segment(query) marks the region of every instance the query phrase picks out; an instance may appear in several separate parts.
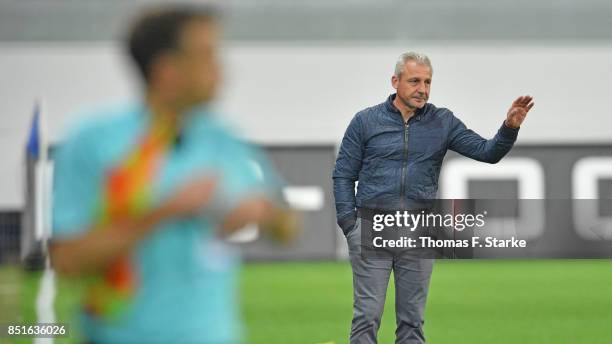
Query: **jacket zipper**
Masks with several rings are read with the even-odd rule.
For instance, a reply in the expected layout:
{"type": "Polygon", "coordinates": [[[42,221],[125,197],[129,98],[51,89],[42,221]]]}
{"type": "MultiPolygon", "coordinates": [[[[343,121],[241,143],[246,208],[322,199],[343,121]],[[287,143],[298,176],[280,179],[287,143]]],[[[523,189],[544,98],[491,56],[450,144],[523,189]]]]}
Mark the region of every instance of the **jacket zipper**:
{"type": "Polygon", "coordinates": [[[404,198],[405,192],[405,178],[407,166],[408,141],[408,131],[409,125],[407,121],[404,124],[404,131],[403,144],[404,142],[403,151],[402,168],[401,172],[400,191],[400,202],[402,210],[405,206],[405,202],[404,198]]]}

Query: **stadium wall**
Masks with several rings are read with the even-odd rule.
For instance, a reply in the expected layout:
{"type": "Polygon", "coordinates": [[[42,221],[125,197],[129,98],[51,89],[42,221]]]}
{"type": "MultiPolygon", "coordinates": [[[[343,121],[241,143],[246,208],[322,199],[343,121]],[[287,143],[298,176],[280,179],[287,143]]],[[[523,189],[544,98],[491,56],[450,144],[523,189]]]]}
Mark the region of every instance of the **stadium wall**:
{"type": "MultiPolygon", "coordinates": [[[[233,43],[226,46],[224,52],[225,85],[217,105],[226,115],[249,139],[263,144],[302,145],[337,144],[353,114],[363,108],[382,101],[392,90],[389,80],[397,54],[410,49],[429,53],[434,65],[434,84],[430,101],[439,106],[450,108],[476,131],[491,136],[503,119],[506,109],[515,96],[527,93],[535,95],[536,107],[521,132],[519,143],[605,144],[611,142],[612,117],[607,109],[609,85],[612,81],[612,45],[579,43],[556,45],[549,43],[541,44],[447,43],[426,44],[421,42],[412,44],[381,45],[361,44],[314,44],[310,45],[233,43]]],[[[0,103],[0,151],[3,161],[0,171],[0,209],[17,209],[23,206],[23,149],[35,100],[41,99],[47,116],[51,141],[57,140],[77,113],[99,104],[128,100],[138,95],[137,81],[128,66],[119,46],[112,43],[48,43],[40,44],[34,43],[3,43],[0,47],[0,74],[4,77],[0,89],[4,101],[0,103]]]]}

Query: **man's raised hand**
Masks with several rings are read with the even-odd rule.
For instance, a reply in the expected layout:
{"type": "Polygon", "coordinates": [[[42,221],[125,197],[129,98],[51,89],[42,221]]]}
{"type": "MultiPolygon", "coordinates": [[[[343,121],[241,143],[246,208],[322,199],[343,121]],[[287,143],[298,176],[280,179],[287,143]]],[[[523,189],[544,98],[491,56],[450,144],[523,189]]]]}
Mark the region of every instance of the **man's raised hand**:
{"type": "Polygon", "coordinates": [[[507,114],[507,118],[505,122],[506,126],[513,128],[519,128],[522,123],[526,117],[527,114],[534,104],[533,97],[527,95],[519,97],[513,102],[507,114]]]}

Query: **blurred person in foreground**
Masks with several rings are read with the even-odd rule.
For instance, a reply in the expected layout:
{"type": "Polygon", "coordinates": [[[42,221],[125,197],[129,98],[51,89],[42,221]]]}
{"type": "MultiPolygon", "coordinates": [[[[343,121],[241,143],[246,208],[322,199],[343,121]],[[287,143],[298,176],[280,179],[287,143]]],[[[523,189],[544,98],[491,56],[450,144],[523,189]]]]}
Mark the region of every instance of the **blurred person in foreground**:
{"type": "Polygon", "coordinates": [[[86,342],[96,343],[236,343],[241,341],[241,330],[236,298],[238,256],[221,238],[253,221],[282,241],[288,240],[295,226],[293,214],[283,205],[277,177],[257,150],[236,138],[218,121],[209,105],[219,84],[219,69],[217,60],[218,29],[216,9],[197,6],[167,6],[149,10],[134,22],[127,41],[128,50],[144,80],[144,98],[135,105],[105,109],[70,133],[57,152],[54,177],[53,237],[50,249],[53,267],[62,275],[86,279],[87,289],[79,319],[86,342]],[[264,177],[252,166],[255,160],[262,168],[264,177]]]}
{"type": "Polygon", "coordinates": [[[489,141],[471,130],[449,110],[428,103],[433,71],[429,58],[424,54],[409,52],[401,55],[396,64],[391,83],[396,92],[382,103],[362,110],[354,116],[344,135],[333,173],[335,202],[338,222],[347,239],[353,276],[354,301],[350,343],[376,343],[389,279],[392,270],[394,275],[396,315],[396,343],[424,343],[424,312],[433,264],[433,260],[406,255],[383,258],[361,257],[361,227],[360,208],[384,210],[410,210],[436,198],[439,176],[443,159],[448,149],[482,162],[497,163],[509,152],[517,138],[519,128],[533,104],[531,96],[518,97],[511,105],[496,135],[489,141]],[[357,193],[355,196],[355,184],[358,180],[357,193]]]}

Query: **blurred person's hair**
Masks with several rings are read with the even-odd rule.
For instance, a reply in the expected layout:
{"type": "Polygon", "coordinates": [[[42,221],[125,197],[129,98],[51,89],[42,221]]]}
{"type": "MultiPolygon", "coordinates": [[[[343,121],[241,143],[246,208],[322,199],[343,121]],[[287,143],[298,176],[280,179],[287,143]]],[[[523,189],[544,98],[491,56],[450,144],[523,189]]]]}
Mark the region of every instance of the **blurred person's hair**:
{"type": "Polygon", "coordinates": [[[198,5],[194,4],[186,5],[161,5],[147,9],[135,18],[128,33],[127,40],[127,49],[129,54],[145,82],[148,82],[150,78],[151,66],[157,57],[165,53],[177,51],[180,47],[181,36],[185,26],[193,21],[217,22],[219,17],[219,12],[216,7],[209,5],[198,5]]]}
{"type": "Polygon", "coordinates": [[[395,76],[399,78],[402,72],[405,65],[409,61],[413,61],[418,64],[425,65],[429,67],[433,74],[433,69],[430,60],[428,56],[422,53],[410,51],[400,55],[396,63],[394,72],[395,76]]]}

